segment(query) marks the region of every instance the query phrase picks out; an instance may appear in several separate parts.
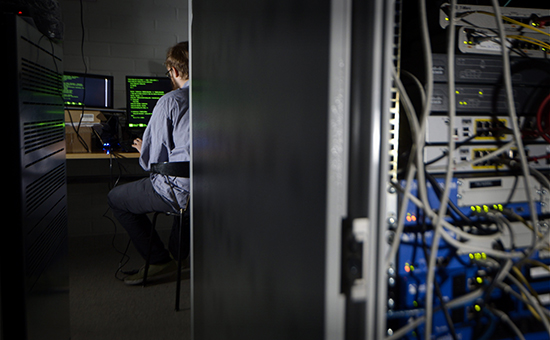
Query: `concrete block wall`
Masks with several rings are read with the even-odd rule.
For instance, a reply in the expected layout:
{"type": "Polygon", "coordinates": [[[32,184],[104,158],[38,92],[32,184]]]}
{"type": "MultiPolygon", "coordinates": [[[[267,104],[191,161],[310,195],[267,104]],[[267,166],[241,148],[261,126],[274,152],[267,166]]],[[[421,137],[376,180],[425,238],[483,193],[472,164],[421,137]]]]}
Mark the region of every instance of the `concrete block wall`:
{"type": "Polygon", "coordinates": [[[84,72],[86,63],[88,73],[114,75],[114,108],[126,108],[125,92],[125,75],[164,76],[166,70],[163,64],[167,48],[181,41],[188,41],[188,0],[59,0],[64,24],[64,71],[84,72]],[[82,31],[80,11],[82,2],[83,12],[84,34],[83,56],[81,52],[82,31]]]}

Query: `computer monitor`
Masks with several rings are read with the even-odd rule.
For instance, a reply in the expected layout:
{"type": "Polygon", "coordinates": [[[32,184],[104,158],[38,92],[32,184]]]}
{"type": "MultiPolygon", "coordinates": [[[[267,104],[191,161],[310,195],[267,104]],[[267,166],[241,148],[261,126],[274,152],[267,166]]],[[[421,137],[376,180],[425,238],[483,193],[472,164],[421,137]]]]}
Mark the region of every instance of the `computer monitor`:
{"type": "Polygon", "coordinates": [[[171,80],[167,77],[137,76],[126,76],[126,91],[128,118],[128,126],[131,128],[145,128],[149,121],[153,111],[153,109],[160,97],[172,90],[172,85],[171,80]]]}
{"type": "Polygon", "coordinates": [[[63,76],[63,95],[65,106],[96,108],[104,108],[113,109],[113,76],[71,72],[65,72],[63,76]]]}

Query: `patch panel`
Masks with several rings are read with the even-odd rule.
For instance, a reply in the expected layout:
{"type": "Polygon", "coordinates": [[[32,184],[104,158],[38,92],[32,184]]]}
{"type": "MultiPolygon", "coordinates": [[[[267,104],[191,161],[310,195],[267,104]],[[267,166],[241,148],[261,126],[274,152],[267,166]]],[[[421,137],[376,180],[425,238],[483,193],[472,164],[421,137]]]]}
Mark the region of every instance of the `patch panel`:
{"type": "MultiPolygon", "coordinates": [[[[503,172],[510,171],[519,161],[517,148],[511,147],[503,150],[497,155],[488,159],[482,159],[500,150],[496,145],[486,144],[476,144],[474,145],[460,145],[453,153],[453,158],[454,170],[456,173],[497,172],[503,172]]],[[[424,149],[424,160],[427,165],[426,170],[431,173],[443,173],[447,171],[448,155],[448,146],[426,146],[424,149]]],[[[529,144],[525,146],[525,152],[527,156],[531,161],[530,166],[535,169],[546,171],[550,168],[550,145],[546,144],[529,144]]]]}

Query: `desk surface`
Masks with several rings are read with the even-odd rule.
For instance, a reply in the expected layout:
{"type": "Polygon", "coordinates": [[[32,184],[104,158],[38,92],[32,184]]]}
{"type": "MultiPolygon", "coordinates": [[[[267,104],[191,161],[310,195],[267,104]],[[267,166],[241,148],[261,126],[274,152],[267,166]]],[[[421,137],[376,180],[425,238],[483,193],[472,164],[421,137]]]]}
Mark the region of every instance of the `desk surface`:
{"type": "MultiPolygon", "coordinates": [[[[66,159],[108,159],[112,157],[116,157],[116,156],[104,153],[67,153],[66,155],[66,159]]],[[[132,152],[134,153],[118,153],[117,155],[122,158],[130,158],[135,159],[139,158],[140,153],[136,152],[132,152]]]]}

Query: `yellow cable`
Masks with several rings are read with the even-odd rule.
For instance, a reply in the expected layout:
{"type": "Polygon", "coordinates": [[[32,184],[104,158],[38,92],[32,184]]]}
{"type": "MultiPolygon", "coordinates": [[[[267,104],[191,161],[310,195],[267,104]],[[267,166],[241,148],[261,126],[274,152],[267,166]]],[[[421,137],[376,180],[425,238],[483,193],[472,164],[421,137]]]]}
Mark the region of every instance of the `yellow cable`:
{"type": "MultiPolygon", "coordinates": [[[[518,268],[514,266],[512,269],[513,272],[520,282],[524,284],[529,291],[530,291],[532,295],[536,300],[539,305],[542,306],[538,295],[536,291],[534,290],[525,277],[518,268]]],[[[527,307],[529,310],[538,321],[541,321],[541,317],[535,310],[531,305],[527,304],[527,307]]],[[[544,265],[542,266],[544,267],[550,271],[550,268],[544,264],[538,261],[534,260],[531,261],[544,265]]],[[[522,291],[522,296],[526,298],[527,298],[524,294],[522,291]]],[[[545,316],[546,318],[550,320],[550,316],[545,316]]]]}
{"type": "Polygon", "coordinates": [[[510,35],[506,37],[513,39],[523,41],[536,45],[540,46],[547,49],[550,49],[550,44],[549,44],[537,39],[525,36],[515,35],[510,35]]]}
{"type": "MultiPolygon", "coordinates": [[[[528,282],[524,276],[521,272],[517,267],[513,267],[512,269],[514,274],[522,284],[526,286],[526,287],[540,304],[540,301],[537,293],[533,289],[528,282]]],[[[541,321],[541,317],[530,304],[526,305],[529,310],[538,321],[541,321]]],[[[521,292],[522,296],[527,299],[527,298],[523,292],[521,292]]]]}
{"type": "MultiPolygon", "coordinates": [[[[550,36],[550,33],[548,33],[532,26],[520,22],[505,16],[502,16],[502,19],[511,23],[530,29],[534,31],[545,35],[550,36]]],[[[495,14],[490,12],[482,11],[476,11],[476,13],[479,13],[488,15],[495,16],[495,14]]]]}
{"type": "Polygon", "coordinates": [[[550,272],[550,266],[545,264],[545,263],[535,260],[531,259],[525,259],[524,262],[531,264],[535,266],[541,267],[545,269],[550,272]]]}

